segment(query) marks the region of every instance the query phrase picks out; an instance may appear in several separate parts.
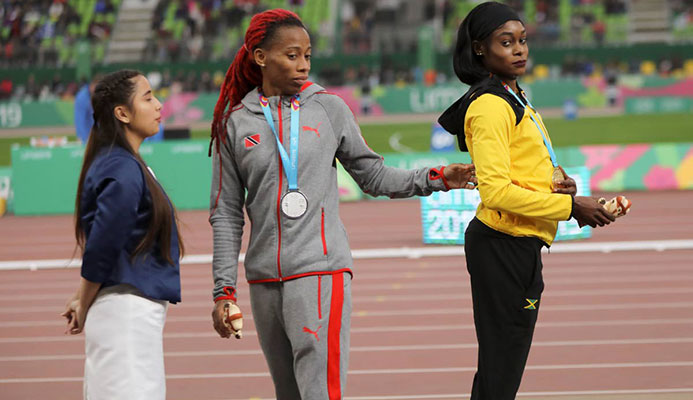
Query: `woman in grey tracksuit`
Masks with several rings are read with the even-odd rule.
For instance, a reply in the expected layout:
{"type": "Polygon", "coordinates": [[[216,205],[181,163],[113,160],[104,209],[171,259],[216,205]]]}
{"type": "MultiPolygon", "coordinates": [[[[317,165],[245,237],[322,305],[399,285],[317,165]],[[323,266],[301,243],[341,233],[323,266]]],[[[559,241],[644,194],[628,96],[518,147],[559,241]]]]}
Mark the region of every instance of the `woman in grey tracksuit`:
{"type": "Polygon", "coordinates": [[[366,193],[396,197],[427,195],[434,191],[473,186],[473,166],[458,164],[437,168],[406,171],[385,166],[381,157],[367,147],[353,115],[342,99],[306,79],[310,68],[310,39],[300,20],[294,13],[284,10],[270,10],[254,16],[246,34],[245,42],[229,69],[215,112],[212,137],[214,151],[210,219],[214,234],[214,254],[213,265],[215,307],[213,313],[215,328],[222,337],[230,337],[233,330],[223,322],[225,304],[236,301],[236,283],[245,205],[251,224],[251,238],[244,264],[250,288],[251,305],[258,337],[270,370],[278,399],[341,399],[345,385],[348,357],[351,304],[350,288],[352,259],[345,230],[338,213],[337,158],[366,193]],[[288,157],[298,154],[296,182],[292,183],[288,157]],[[289,204],[289,192],[297,192],[298,201],[289,204]],[[280,144],[285,149],[284,159],[279,150],[280,144]]]}

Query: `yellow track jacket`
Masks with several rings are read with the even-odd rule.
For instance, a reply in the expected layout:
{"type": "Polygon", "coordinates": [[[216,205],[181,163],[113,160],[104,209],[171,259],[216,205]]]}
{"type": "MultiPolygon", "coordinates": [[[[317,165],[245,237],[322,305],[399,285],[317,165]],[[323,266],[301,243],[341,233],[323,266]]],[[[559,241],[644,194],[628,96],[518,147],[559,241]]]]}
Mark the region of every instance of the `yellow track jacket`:
{"type": "Polygon", "coordinates": [[[527,107],[520,123],[516,125],[516,115],[509,104],[501,97],[488,93],[480,96],[470,104],[464,119],[465,141],[476,169],[481,200],[476,213],[477,218],[491,228],[510,235],[521,237],[529,236],[538,238],[550,246],[553,241],[557,230],[558,221],[569,219],[572,209],[571,195],[551,193],[551,179],[553,168],[548,151],[543,142],[541,133],[528,114],[533,113],[536,119],[543,125],[542,118],[527,107]]]}

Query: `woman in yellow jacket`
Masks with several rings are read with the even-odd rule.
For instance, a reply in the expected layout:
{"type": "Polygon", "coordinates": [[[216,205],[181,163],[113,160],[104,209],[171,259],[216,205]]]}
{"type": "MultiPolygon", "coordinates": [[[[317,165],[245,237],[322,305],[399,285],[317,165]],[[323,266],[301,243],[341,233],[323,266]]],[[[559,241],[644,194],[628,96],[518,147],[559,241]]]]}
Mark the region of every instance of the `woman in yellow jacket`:
{"type": "Polygon", "coordinates": [[[457,136],[461,150],[469,151],[476,168],[481,202],[465,233],[465,249],[467,266],[471,279],[475,326],[479,344],[478,365],[472,388],[472,400],[511,400],[515,398],[528,356],[543,287],[541,247],[550,246],[556,234],[558,221],[576,218],[581,225],[602,226],[615,220],[594,198],[576,196],[575,182],[565,174],[556,161],[548,134],[541,118],[517,84],[517,77],[525,74],[528,51],[526,30],[517,13],[508,6],[493,1],[476,6],[460,25],[453,62],[455,71],[460,80],[470,86],[469,91],[440,117],[439,121],[444,128],[457,136]]]}

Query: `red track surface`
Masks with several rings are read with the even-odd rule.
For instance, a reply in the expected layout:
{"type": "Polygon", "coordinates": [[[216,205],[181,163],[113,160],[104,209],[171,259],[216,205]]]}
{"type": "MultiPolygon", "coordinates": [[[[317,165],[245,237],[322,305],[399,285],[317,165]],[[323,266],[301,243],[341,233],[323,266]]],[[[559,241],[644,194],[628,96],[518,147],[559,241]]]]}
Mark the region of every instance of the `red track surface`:
{"type": "MultiPolygon", "coordinates": [[[[581,399],[693,399],[693,250],[598,253],[555,253],[544,256],[546,289],[528,367],[520,390],[522,398],[576,395],[581,399]],[[624,390],[622,397],[606,396],[624,390]]],[[[429,257],[416,259],[355,260],[353,290],[352,346],[347,398],[430,399],[464,398],[469,391],[477,357],[468,280],[463,257],[429,257]]],[[[64,324],[58,316],[67,297],[77,288],[78,268],[31,271],[0,271],[0,391],[2,399],[80,399],[83,368],[83,336],[63,336],[64,324]]],[[[246,284],[240,285],[240,304],[247,316],[244,340],[222,340],[214,334],[210,320],[212,279],[209,265],[183,265],[183,302],[169,308],[165,339],[168,398],[197,400],[273,398],[272,385],[254,332],[246,284]]],[[[628,193],[634,204],[632,213],[608,228],[594,230],[591,242],[681,239],[693,239],[693,192],[628,193]]],[[[377,201],[342,204],[341,211],[353,249],[404,247],[422,247],[418,200],[383,202],[377,201]]],[[[31,217],[8,216],[0,219],[0,261],[71,258],[74,245],[69,216],[31,217]]],[[[210,254],[211,232],[204,212],[181,212],[188,254],[210,254]]]]}

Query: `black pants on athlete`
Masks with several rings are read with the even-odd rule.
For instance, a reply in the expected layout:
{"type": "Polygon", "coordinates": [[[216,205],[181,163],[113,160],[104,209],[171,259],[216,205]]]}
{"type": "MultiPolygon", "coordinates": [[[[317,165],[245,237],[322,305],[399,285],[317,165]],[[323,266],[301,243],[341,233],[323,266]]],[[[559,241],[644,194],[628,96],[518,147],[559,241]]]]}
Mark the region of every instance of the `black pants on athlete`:
{"type": "Polygon", "coordinates": [[[543,286],[541,248],[544,244],[540,239],[525,237],[515,237],[496,231],[474,217],[465,233],[465,248],[467,267],[470,274],[475,326],[479,348],[477,371],[474,378],[471,400],[514,400],[519,387],[530,349],[543,286]]]}

